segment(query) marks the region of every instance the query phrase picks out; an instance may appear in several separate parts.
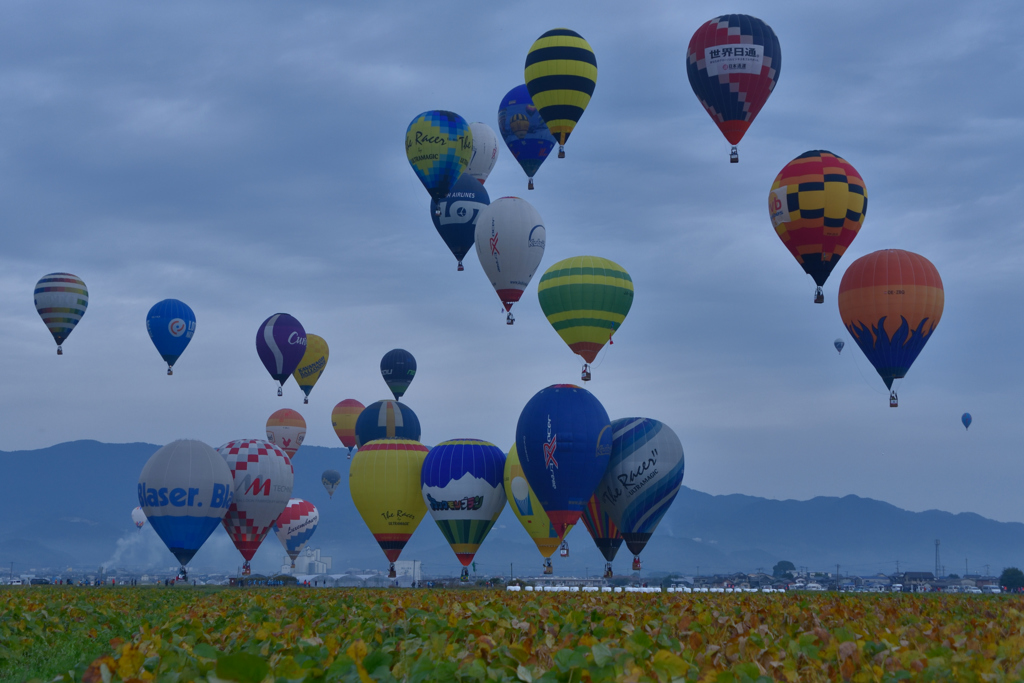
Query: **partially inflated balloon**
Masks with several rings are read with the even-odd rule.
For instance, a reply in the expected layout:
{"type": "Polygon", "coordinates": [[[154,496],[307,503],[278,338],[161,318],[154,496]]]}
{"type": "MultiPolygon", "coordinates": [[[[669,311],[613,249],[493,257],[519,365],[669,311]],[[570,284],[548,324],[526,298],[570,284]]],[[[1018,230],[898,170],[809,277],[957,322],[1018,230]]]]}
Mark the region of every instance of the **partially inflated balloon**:
{"type": "Polygon", "coordinates": [[[464,270],[462,261],[466,254],[473,246],[478,215],[489,203],[489,196],[481,183],[464,173],[455,184],[448,196],[439,203],[435,200],[431,201],[430,211],[434,226],[458,262],[457,271],[464,270]]]}
{"type": "MultiPolygon", "coordinates": [[[[733,145],[738,144],[774,89],[781,69],[781,51],[778,39],[770,27],[759,19],[748,15],[732,14],[717,17],[702,25],[691,38],[687,52],[687,74],[693,91],[728,141],[733,145]]],[[[739,161],[734,149],[732,161],[739,161]]]]}
{"type": "Polygon", "coordinates": [[[375,440],[389,438],[398,438],[419,441],[421,430],[418,418],[412,410],[406,405],[397,401],[384,400],[373,403],[362,411],[356,421],[355,434],[356,446],[361,448],[364,444],[375,440]]]}
{"type": "Polygon", "coordinates": [[[244,574],[248,574],[249,563],[289,501],[293,489],[294,471],[288,455],[274,444],[259,439],[244,439],[228,442],[217,449],[229,467],[235,484],[233,502],[223,520],[223,525],[232,541],[245,560],[244,574]]]}
{"type": "Polygon", "coordinates": [[[297,368],[305,353],[307,341],[305,332],[301,324],[293,317],[283,312],[271,316],[260,325],[256,337],[256,346],[258,354],[268,372],[281,386],[278,390],[278,396],[282,395],[281,387],[297,368]]]}
{"type": "Polygon", "coordinates": [[[612,449],[608,467],[594,494],[618,528],[628,547],[635,556],[639,555],[679,491],[684,475],[684,459],[682,446],[676,434],[660,421],[643,418],[624,418],[612,422],[612,449]]]}
{"type": "Polygon", "coordinates": [[[52,273],[42,277],[37,283],[34,290],[34,302],[37,312],[57,343],[57,354],[62,355],[62,344],[80,321],[87,309],[89,297],[86,285],[80,278],[69,273],[52,273]]]}
{"type": "Polygon", "coordinates": [[[590,45],[577,33],[568,29],[560,28],[548,31],[535,41],[531,47],[525,62],[525,81],[531,97],[552,134],[560,144],[559,158],[564,156],[563,146],[573,131],[593,95],[597,78],[597,68],[596,57],[590,45]]]}
{"type": "Polygon", "coordinates": [[[310,502],[297,498],[291,498],[285,508],[274,523],[274,528],[276,535],[292,561],[292,568],[298,555],[308,542],[318,525],[319,515],[317,508],[310,502]]]}
{"type": "Polygon", "coordinates": [[[147,519],[145,513],[141,507],[137,507],[132,510],[131,516],[133,522],[140,530],[145,524],[147,519]]]}
{"type": "Polygon", "coordinates": [[[426,507],[420,488],[422,465],[428,449],[417,441],[405,439],[383,439],[363,444],[352,460],[349,477],[350,491],[355,506],[387,557],[392,563],[397,560],[402,550],[426,513],[426,507]]]}
{"type": "Polygon", "coordinates": [[[515,445],[509,451],[505,464],[503,482],[507,498],[514,514],[532,539],[543,557],[548,558],[559,548],[561,538],[571,530],[571,526],[561,534],[555,529],[525,477],[515,445]]]}
{"type": "Polygon", "coordinates": [[[349,449],[349,455],[356,444],[356,433],[355,428],[358,417],[365,407],[358,401],[354,399],[345,399],[337,404],[332,411],[332,426],[343,445],[349,449]]]}
{"type": "Polygon", "coordinates": [[[266,427],[267,441],[281,448],[290,458],[294,458],[305,437],[306,431],[306,423],[303,417],[296,411],[289,409],[280,409],[272,414],[267,420],[266,427]]]}
{"type": "Polygon", "coordinates": [[[445,197],[468,165],[473,151],[473,140],[471,128],[462,117],[450,111],[432,110],[418,115],[409,125],[406,135],[406,151],[409,162],[432,198],[439,201],[445,197]]]}
{"type": "Polygon", "coordinates": [[[595,491],[583,511],[581,517],[596,546],[608,562],[612,562],[623,541],[623,537],[595,491]]]}
{"type": "Polygon", "coordinates": [[[380,365],[381,375],[394,396],[395,400],[399,400],[404,395],[415,376],[417,367],[415,359],[412,354],[403,349],[393,349],[383,356],[380,365]]]}
{"type": "Polygon", "coordinates": [[[338,471],[331,469],[322,472],[321,482],[328,494],[331,499],[334,493],[341,481],[341,475],[338,471]]]}
{"type": "Polygon", "coordinates": [[[471,159],[463,174],[477,181],[483,185],[496,163],[498,156],[498,150],[497,137],[492,129],[487,125],[481,122],[470,123],[473,147],[471,159]]]}
{"type": "Polygon", "coordinates": [[[542,260],[546,244],[546,231],[540,214],[525,200],[515,197],[504,197],[497,200],[484,209],[478,218],[475,239],[478,256],[484,271],[509,315],[507,321],[512,324],[511,308],[520,298],[542,260]]]}
{"type": "Polygon", "coordinates": [[[817,286],[815,302],[822,303],[824,299],[821,289],[835,266],[858,233],[864,220],[867,206],[867,192],[864,182],[852,165],[840,157],[823,150],[805,152],[785,166],[775,179],[768,197],[770,219],[780,238],[807,274],[811,275],[817,286]]]}
{"type": "Polygon", "coordinates": [[[969,429],[972,422],[972,417],[970,413],[964,413],[961,419],[965,429],[969,429]]]}
{"type": "Polygon", "coordinates": [[[146,321],[147,332],[162,358],[168,364],[167,375],[173,375],[172,368],[193,337],[196,327],[196,319],[193,311],[187,304],[175,299],[166,299],[154,305],[148,313],[146,321]]]}
{"type": "Polygon", "coordinates": [[[589,391],[573,385],[561,384],[548,387],[535,394],[523,409],[516,427],[516,446],[525,476],[561,539],[570,525],[575,525],[605,471],[611,451],[611,434],[610,421],[603,406],[589,391]]]}
{"type": "Polygon", "coordinates": [[[153,528],[183,566],[188,563],[218,525],[233,502],[233,482],[231,472],[221,455],[205,443],[194,440],[178,440],[166,445],[155,452],[143,467],[138,484],[138,501],[153,528]]]}
{"type": "Polygon", "coordinates": [[[546,124],[534,105],[527,88],[525,84],[516,87],[507,93],[499,108],[498,117],[499,131],[511,153],[528,177],[528,189],[533,190],[533,178],[550,153],[556,143],[546,124]]]}
{"type": "Polygon", "coordinates": [[[305,395],[304,403],[308,403],[308,396],[321,376],[329,358],[329,348],[324,338],[311,334],[307,334],[305,351],[298,365],[292,374],[305,395]]]}
{"type": "Polygon", "coordinates": [[[905,376],[910,367],[930,338],[942,315],[944,303],[944,291],[940,276],[934,265],[924,257],[908,251],[889,249],[871,253],[854,261],[844,273],[839,290],[839,310],[845,327],[891,391],[890,406],[897,407],[897,397],[892,388],[894,381],[905,376]]]}
{"type": "Polygon", "coordinates": [[[469,566],[482,543],[503,509],[506,501],[503,480],[505,457],[503,452],[494,444],[473,439],[460,439],[443,442],[431,449],[424,460],[421,477],[423,498],[433,518],[463,566],[469,566]]]}

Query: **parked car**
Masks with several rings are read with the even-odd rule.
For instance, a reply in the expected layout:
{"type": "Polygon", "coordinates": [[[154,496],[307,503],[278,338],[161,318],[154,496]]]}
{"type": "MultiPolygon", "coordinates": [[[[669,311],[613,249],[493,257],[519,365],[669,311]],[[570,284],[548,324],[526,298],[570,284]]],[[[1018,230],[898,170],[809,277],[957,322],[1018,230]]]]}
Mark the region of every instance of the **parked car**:
{"type": "Polygon", "coordinates": [[[50,585],[50,580],[43,578],[32,578],[30,581],[30,585],[50,585]]]}

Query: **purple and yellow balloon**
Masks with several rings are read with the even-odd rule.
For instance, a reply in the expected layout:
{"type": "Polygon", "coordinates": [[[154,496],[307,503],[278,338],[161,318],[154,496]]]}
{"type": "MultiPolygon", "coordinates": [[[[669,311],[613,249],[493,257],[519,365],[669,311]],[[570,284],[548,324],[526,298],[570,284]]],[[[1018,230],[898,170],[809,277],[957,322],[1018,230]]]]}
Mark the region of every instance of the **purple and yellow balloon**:
{"type": "Polygon", "coordinates": [[[271,316],[260,325],[256,337],[256,348],[261,361],[273,379],[279,382],[278,397],[283,395],[283,385],[299,365],[306,349],[307,339],[304,329],[297,319],[285,313],[278,313],[271,316]]]}

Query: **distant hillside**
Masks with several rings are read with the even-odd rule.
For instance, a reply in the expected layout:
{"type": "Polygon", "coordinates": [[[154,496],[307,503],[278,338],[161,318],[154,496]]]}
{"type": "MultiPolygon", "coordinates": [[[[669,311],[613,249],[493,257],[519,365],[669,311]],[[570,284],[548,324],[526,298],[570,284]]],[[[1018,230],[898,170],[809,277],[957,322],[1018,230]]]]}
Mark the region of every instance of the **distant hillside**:
{"type": "MultiPolygon", "coordinates": [[[[986,570],[997,573],[1005,566],[1024,566],[1024,524],[996,522],[971,513],[953,515],[942,511],[908,512],[883,502],[853,496],[780,501],[740,495],[713,496],[684,487],[642,556],[646,571],[713,572],[768,570],[780,559],[821,571],[834,571],[837,562],[844,573],[893,572],[899,559],[901,569],[933,570],[935,539],[941,539],[942,560],[949,572],[963,573],[965,557],[972,573],[986,570]]],[[[108,444],[92,441],[76,441],[34,451],[0,452],[7,487],[0,501],[0,569],[14,561],[16,573],[45,566],[168,568],[175,560],[148,526],[138,533],[128,517],[136,503],[136,487],[142,466],[158,446],[144,443],[108,444]]],[[[349,461],[345,449],[303,446],[295,460],[296,479],[294,495],[314,502],[321,514],[320,525],[310,544],[333,558],[334,572],[352,568],[386,568],[387,562],[354,507],[344,482],[330,500],[319,481],[323,469],[338,469],[346,479],[349,461]]],[[[542,558],[507,508],[478,554],[478,572],[530,574],[538,572],[542,558]]],[[[426,518],[403,553],[403,559],[420,559],[426,573],[457,574],[460,567],[433,521],[426,518]]],[[[557,574],[598,572],[604,563],[582,525],[570,532],[571,558],[554,560],[557,574]]],[[[217,530],[190,565],[200,570],[234,571],[242,561],[223,530],[217,530]]],[[[272,571],[280,565],[284,551],[271,535],[254,558],[254,571],[272,571]]],[[[623,547],[615,564],[617,571],[628,571],[628,550],[623,547]]]]}

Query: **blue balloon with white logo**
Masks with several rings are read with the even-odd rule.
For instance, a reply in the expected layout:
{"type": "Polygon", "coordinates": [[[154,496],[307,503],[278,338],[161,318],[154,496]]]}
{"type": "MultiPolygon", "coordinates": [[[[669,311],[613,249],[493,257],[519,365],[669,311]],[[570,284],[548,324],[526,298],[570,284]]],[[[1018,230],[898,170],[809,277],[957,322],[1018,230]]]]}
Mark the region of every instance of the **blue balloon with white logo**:
{"type": "Polygon", "coordinates": [[[560,384],[545,388],[532,397],[519,416],[516,432],[516,449],[526,479],[548,517],[560,541],[570,526],[576,524],[604,474],[610,458],[612,439],[610,420],[602,404],[589,391],[574,385],[560,384]]]}
{"type": "Polygon", "coordinates": [[[193,337],[196,327],[195,314],[188,305],[178,299],[166,299],[154,305],[147,314],[146,325],[150,337],[161,356],[168,365],[167,375],[173,375],[172,368],[193,337]]]}
{"type": "Polygon", "coordinates": [[[482,209],[490,204],[488,194],[481,183],[465,172],[454,185],[445,199],[439,203],[435,200],[431,200],[430,211],[434,226],[458,262],[457,271],[464,271],[462,260],[474,244],[477,217],[482,209]]]}
{"type": "Polygon", "coordinates": [[[416,361],[411,353],[403,349],[393,349],[385,354],[382,358],[380,365],[381,374],[388,387],[391,391],[396,401],[404,395],[416,374],[417,366],[416,361]]]}
{"type": "Polygon", "coordinates": [[[365,444],[378,439],[397,438],[419,441],[421,433],[420,423],[415,413],[406,405],[397,401],[387,400],[380,400],[366,407],[357,417],[355,429],[356,446],[361,447],[365,444]]]}
{"type": "Polygon", "coordinates": [[[143,467],[138,484],[138,500],[150,524],[184,568],[214,530],[218,527],[233,501],[233,478],[225,459],[213,448],[198,440],[178,440],[164,446],[154,453],[143,467]]]}

